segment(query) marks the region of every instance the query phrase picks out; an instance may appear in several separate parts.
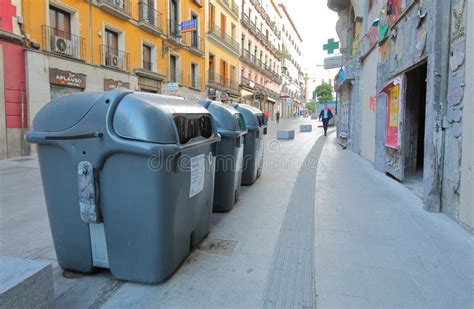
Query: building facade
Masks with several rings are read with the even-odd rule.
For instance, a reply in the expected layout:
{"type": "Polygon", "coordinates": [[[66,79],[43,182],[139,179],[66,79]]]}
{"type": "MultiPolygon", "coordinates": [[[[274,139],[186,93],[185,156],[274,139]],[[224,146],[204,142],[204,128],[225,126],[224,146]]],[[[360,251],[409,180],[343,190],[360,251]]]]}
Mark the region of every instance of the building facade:
{"type": "Polygon", "coordinates": [[[409,0],[350,1],[334,0],[328,3],[330,8],[338,12],[340,17],[337,26],[343,57],[343,66],[339,72],[335,83],[339,98],[337,122],[339,138],[355,152],[374,164],[375,168],[399,180],[423,199],[426,210],[445,213],[467,229],[472,231],[474,227],[472,195],[472,133],[473,112],[465,102],[471,89],[467,81],[472,79],[472,58],[467,52],[466,45],[471,44],[473,28],[468,27],[470,9],[465,0],[430,0],[421,2],[409,0]]]}
{"type": "Polygon", "coordinates": [[[279,4],[279,8],[282,13],[281,24],[281,35],[282,57],[281,61],[283,81],[282,79],[281,99],[282,97],[281,107],[284,117],[292,117],[298,114],[302,111],[304,102],[302,100],[305,95],[304,78],[304,74],[301,67],[301,57],[302,53],[301,48],[303,41],[285,5],[283,4],[279,4]]]}
{"type": "Polygon", "coordinates": [[[203,98],[205,94],[204,81],[200,77],[204,75],[205,66],[204,57],[204,6],[197,1],[131,1],[127,0],[113,1],[106,0],[84,1],[63,0],[59,1],[25,1],[23,5],[24,35],[27,42],[26,47],[27,97],[32,98],[28,110],[29,119],[33,119],[40,108],[54,97],[86,90],[95,90],[106,91],[121,87],[142,91],[177,95],[189,98],[203,98]],[[195,27],[186,32],[180,32],[180,22],[197,19],[195,27]]]}
{"type": "Polygon", "coordinates": [[[281,84],[282,82],[281,73],[281,56],[280,52],[281,46],[281,32],[279,29],[279,20],[280,14],[276,5],[270,0],[256,1],[258,0],[242,0],[241,11],[241,22],[242,26],[241,45],[241,79],[240,83],[241,91],[241,100],[260,109],[266,113],[270,119],[274,118],[275,114],[279,109],[281,84]]]}
{"type": "Polygon", "coordinates": [[[7,0],[0,0],[0,116],[0,159],[15,157],[28,154],[28,144],[23,140],[23,135],[28,127],[27,102],[25,74],[25,59],[24,55],[22,29],[22,11],[21,1],[7,0]]]}
{"type": "Polygon", "coordinates": [[[209,98],[214,100],[220,98],[234,101],[240,98],[239,86],[240,72],[240,46],[239,39],[241,34],[240,19],[240,1],[232,0],[206,0],[206,65],[206,85],[209,98]]]}

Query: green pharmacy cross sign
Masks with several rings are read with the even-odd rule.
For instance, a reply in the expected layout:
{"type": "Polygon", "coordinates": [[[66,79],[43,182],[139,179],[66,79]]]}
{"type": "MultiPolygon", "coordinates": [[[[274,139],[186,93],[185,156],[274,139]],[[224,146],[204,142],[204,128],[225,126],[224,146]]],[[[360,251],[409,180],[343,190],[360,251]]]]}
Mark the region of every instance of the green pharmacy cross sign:
{"type": "Polygon", "coordinates": [[[332,38],[328,40],[327,44],[324,44],[323,46],[323,50],[325,50],[329,53],[327,54],[333,54],[335,49],[336,50],[339,49],[339,42],[335,42],[333,38],[332,38]]]}

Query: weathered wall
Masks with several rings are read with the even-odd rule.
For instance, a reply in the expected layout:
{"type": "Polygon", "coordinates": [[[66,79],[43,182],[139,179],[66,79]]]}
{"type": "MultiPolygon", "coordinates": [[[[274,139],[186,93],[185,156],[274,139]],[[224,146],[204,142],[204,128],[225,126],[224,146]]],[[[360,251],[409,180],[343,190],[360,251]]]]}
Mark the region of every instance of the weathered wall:
{"type": "MultiPolygon", "coordinates": [[[[474,164],[474,106],[472,98],[474,98],[474,57],[472,53],[466,54],[465,75],[465,91],[464,96],[466,99],[462,112],[463,116],[462,123],[462,150],[461,173],[460,201],[459,214],[459,221],[469,230],[474,231],[474,176],[473,172],[474,164]]],[[[467,30],[466,50],[469,51],[474,51],[474,5],[469,5],[467,16],[467,30]]]]}
{"type": "Polygon", "coordinates": [[[360,90],[361,116],[361,155],[368,160],[373,163],[375,162],[375,109],[376,85],[376,80],[377,64],[379,59],[378,52],[379,54],[378,48],[375,48],[364,60],[361,67],[360,90]]]}

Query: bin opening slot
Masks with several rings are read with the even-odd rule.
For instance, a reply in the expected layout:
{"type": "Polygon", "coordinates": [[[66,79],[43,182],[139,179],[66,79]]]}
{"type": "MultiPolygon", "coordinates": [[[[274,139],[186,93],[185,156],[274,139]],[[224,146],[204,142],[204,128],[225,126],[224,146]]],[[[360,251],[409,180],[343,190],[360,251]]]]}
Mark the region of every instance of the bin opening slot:
{"type": "Polygon", "coordinates": [[[184,144],[198,140],[203,139],[208,139],[212,137],[213,133],[212,122],[209,115],[196,114],[198,115],[178,115],[174,117],[174,121],[178,134],[180,144],[184,144]]]}

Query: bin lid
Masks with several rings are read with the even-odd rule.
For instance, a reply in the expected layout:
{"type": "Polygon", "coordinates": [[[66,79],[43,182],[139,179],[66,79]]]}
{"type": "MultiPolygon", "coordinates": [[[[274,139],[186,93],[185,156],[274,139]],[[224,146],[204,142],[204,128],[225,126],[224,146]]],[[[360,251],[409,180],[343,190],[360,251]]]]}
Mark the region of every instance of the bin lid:
{"type": "Polygon", "coordinates": [[[76,124],[88,113],[103,94],[100,92],[88,92],[86,93],[80,93],[59,97],[54,99],[43,107],[37,114],[34,119],[32,125],[33,130],[45,132],[57,132],[65,130],[72,127],[76,124]]]}
{"type": "Polygon", "coordinates": [[[260,127],[265,125],[262,111],[252,106],[245,104],[235,104],[231,105],[235,108],[242,114],[245,121],[247,127],[249,126],[260,127]]]}
{"type": "Polygon", "coordinates": [[[245,122],[241,113],[231,106],[217,101],[207,100],[202,100],[198,102],[198,103],[206,108],[210,113],[214,119],[216,123],[219,132],[224,130],[233,131],[246,131],[245,122]]]}
{"type": "Polygon", "coordinates": [[[177,138],[177,133],[174,120],[175,115],[180,115],[186,117],[190,117],[202,115],[209,115],[209,112],[202,106],[192,101],[181,98],[141,92],[135,92],[126,96],[121,100],[116,109],[113,116],[113,126],[116,133],[121,137],[131,139],[150,142],[167,144],[178,143],[177,138]]]}

